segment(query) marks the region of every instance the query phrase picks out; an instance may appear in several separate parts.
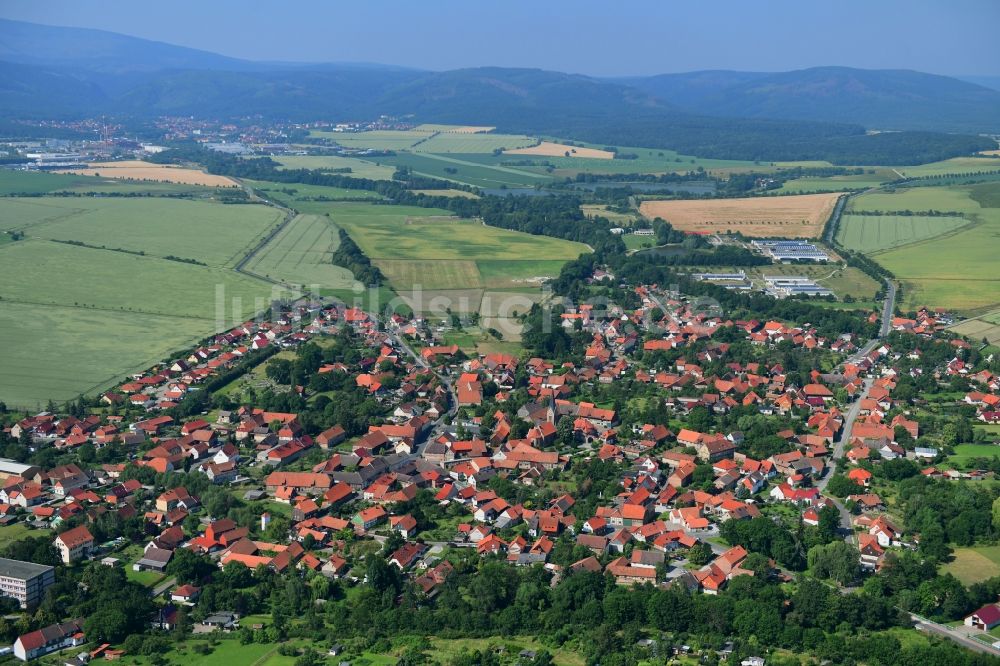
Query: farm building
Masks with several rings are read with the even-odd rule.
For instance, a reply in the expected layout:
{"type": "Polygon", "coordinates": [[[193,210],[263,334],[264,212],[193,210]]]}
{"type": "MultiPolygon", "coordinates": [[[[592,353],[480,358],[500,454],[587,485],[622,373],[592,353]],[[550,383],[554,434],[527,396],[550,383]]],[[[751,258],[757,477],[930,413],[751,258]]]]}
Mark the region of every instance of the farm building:
{"type": "Polygon", "coordinates": [[[762,276],[766,286],[765,292],[778,298],[801,295],[816,296],[826,296],[833,295],[832,291],[818,284],[810,278],[802,276],[762,276]]]}
{"type": "Polygon", "coordinates": [[[751,245],[761,253],[779,262],[805,261],[818,262],[824,262],[829,261],[829,255],[812,243],[804,241],[788,240],[771,241],[767,240],[764,241],[753,241],[751,245]]]}

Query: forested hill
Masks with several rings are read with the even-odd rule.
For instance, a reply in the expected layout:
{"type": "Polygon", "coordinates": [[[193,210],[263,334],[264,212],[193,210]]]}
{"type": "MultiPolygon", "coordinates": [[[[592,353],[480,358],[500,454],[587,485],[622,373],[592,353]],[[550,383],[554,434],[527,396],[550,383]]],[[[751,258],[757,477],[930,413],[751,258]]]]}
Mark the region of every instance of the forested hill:
{"type": "Polygon", "coordinates": [[[493,125],[502,130],[551,135],[603,144],[665,148],[706,157],[753,160],[827,160],[839,164],[917,164],[995,147],[992,141],[974,136],[900,133],[869,136],[861,123],[757,118],[735,120],[694,113],[631,85],[558,72],[493,67],[434,72],[368,65],[310,65],[254,63],[110,33],[0,21],[0,120],[15,118],[75,118],[105,114],[141,119],[163,115],[188,115],[218,118],[258,116],[272,120],[363,119],[385,114],[408,117],[415,121],[493,125]],[[86,44],[86,57],[72,58],[73,45],[86,44]]]}
{"type": "Polygon", "coordinates": [[[866,70],[843,67],[819,67],[809,69],[775,73],[712,71],[672,74],[624,79],[625,83],[691,112],[745,118],[773,118],[858,123],[874,129],[1000,132],[1000,91],[971,82],[948,77],[907,70],[866,70]]]}

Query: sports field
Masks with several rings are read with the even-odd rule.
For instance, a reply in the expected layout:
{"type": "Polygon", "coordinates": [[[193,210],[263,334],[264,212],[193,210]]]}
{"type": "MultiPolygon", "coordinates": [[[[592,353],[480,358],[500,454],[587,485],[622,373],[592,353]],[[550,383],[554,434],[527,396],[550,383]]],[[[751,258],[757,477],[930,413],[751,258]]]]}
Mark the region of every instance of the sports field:
{"type": "Polygon", "coordinates": [[[326,289],[351,289],[355,282],[350,271],[332,264],[331,255],[339,245],[338,230],[327,217],[316,215],[298,215],[254,257],[244,268],[249,272],[284,282],[310,287],[314,285],[326,289]]]}
{"type": "Polygon", "coordinates": [[[232,266],[268,230],[274,227],[281,219],[280,211],[260,205],[228,205],[199,201],[159,198],[90,198],[35,197],[0,200],[0,230],[20,229],[29,237],[65,241],[79,241],[90,245],[124,249],[158,257],[171,256],[194,260],[213,266],[232,266]]]}
{"type": "Polygon", "coordinates": [[[849,249],[869,253],[885,250],[936,237],[961,228],[971,222],[967,219],[959,217],[940,216],[862,215],[843,215],[837,231],[837,243],[849,249]]]}
{"type": "Polygon", "coordinates": [[[640,205],[640,212],[649,219],[659,217],[670,222],[676,229],[694,233],[741,233],[747,236],[762,237],[812,238],[819,236],[840,195],[833,193],[732,199],[645,201],[640,205]]]}
{"type": "Polygon", "coordinates": [[[1000,183],[984,183],[970,186],[928,187],[900,189],[893,193],[878,193],[864,194],[852,200],[852,210],[934,210],[959,212],[973,223],[945,235],[910,244],[878,254],[875,258],[897,276],[903,284],[903,307],[909,310],[920,306],[941,307],[972,314],[979,314],[1000,308],[1000,276],[997,272],[997,251],[1000,241],[1000,183]]]}
{"type": "Polygon", "coordinates": [[[330,170],[350,168],[350,172],[341,175],[358,178],[366,178],[376,180],[390,180],[395,170],[393,167],[378,164],[378,160],[370,161],[354,158],[335,156],[279,156],[274,158],[283,168],[296,169],[307,169],[330,170]]]}

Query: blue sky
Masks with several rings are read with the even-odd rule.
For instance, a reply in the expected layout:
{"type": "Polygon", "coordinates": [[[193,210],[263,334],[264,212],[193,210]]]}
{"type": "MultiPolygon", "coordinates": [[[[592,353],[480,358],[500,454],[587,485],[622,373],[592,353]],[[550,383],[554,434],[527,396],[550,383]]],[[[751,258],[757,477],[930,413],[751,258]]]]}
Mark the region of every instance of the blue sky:
{"type": "Polygon", "coordinates": [[[604,76],[716,69],[775,71],[822,65],[842,65],[867,68],[905,68],[950,75],[1000,75],[1000,0],[728,0],[688,1],[493,0],[340,1],[178,0],[157,3],[144,0],[5,0],[0,6],[1,17],[57,25],[99,28],[250,59],[269,60],[378,62],[437,70],[486,65],[534,67],[604,76]]]}

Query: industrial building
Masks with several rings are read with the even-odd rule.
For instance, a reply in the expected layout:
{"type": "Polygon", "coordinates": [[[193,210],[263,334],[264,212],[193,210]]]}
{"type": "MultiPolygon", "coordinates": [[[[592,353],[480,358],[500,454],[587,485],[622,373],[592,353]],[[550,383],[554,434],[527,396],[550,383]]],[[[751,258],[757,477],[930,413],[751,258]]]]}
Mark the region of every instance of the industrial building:
{"type": "Polygon", "coordinates": [[[814,296],[828,296],[833,295],[832,291],[818,284],[810,278],[803,276],[762,276],[766,286],[765,292],[778,298],[801,295],[814,296]]]}
{"type": "Polygon", "coordinates": [[[762,241],[754,241],[750,244],[756,250],[778,262],[806,261],[817,262],[825,262],[830,260],[829,254],[812,243],[794,240],[783,240],[771,241],[766,240],[762,241]]]}

